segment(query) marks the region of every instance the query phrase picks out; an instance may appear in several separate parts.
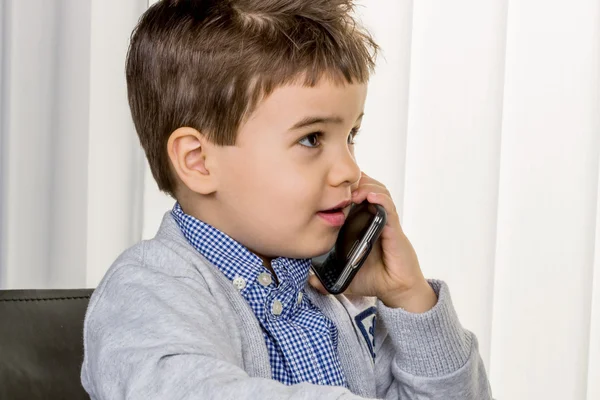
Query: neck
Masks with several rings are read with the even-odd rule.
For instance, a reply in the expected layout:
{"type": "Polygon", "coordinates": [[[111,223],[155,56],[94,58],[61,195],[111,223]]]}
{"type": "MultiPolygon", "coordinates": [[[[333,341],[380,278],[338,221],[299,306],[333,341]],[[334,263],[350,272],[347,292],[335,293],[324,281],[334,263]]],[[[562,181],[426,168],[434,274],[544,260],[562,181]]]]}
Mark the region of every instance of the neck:
{"type": "MultiPolygon", "coordinates": [[[[216,200],[213,195],[203,196],[195,194],[186,196],[184,195],[177,199],[184,213],[191,216],[216,228],[232,237],[228,232],[228,229],[220,223],[224,220],[221,216],[220,208],[215,206],[216,200]]],[[[277,284],[278,284],[277,276],[271,264],[272,258],[262,255],[246,246],[249,250],[260,258],[263,264],[272,274],[277,284]]]]}

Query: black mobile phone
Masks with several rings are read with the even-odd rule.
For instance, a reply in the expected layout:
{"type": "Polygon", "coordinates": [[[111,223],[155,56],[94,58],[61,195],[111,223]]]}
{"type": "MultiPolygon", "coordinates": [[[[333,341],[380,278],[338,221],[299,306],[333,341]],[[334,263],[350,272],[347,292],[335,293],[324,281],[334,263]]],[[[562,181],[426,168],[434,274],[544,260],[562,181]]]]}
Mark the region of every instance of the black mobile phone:
{"type": "Polygon", "coordinates": [[[335,244],[331,250],[325,254],[312,258],[312,270],[329,293],[334,294],[342,293],[348,286],[368,256],[373,246],[378,239],[386,223],[387,217],[386,211],[381,205],[365,202],[352,205],[346,220],[340,230],[335,244]]]}

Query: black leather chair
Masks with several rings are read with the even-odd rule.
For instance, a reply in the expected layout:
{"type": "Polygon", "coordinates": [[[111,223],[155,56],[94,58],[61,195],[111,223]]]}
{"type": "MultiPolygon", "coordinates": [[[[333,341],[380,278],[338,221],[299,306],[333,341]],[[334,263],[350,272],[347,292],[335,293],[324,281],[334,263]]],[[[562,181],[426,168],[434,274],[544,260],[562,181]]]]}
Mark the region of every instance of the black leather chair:
{"type": "Polygon", "coordinates": [[[89,399],[80,382],[80,374],[83,357],[83,322],[88,303],[93,289],[74,289],[72,290],[0,290],[0,400],[11,400],[64,399],[68,400],[89,399]]]}

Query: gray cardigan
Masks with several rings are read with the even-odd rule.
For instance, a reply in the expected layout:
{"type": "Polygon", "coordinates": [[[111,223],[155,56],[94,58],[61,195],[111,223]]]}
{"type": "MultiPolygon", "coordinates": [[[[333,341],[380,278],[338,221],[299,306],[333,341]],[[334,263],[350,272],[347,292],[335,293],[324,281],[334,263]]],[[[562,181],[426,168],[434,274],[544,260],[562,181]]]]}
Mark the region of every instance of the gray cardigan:
{"type": "Polygon", "coordinates": [[[340,399],[376,398],[414,400],[491,400],[491,391],[474,334],[461,327],[452,304],[448,288],[444,282],[431,280],[430,284],[438,295],[438,304],[425,314],[412,314],[400,309],[390,309],[374,298],[351,298],[347,296],[323,296],[307,285],[305,290],[310,299],[337,326],[339,333],[338,351],[349,388],[316,385],[307,383],[288,386],[272,379],[268,353],[260,325],[248,304],[227,278],[188,243],[168,211],[155,238],[137,244],[121,254],[108,271],[92,295],[84,322],[84,359],[81,374],[82,384],[92,399],[340,399]],[[374,363],[366,340],[354,317],[373,305],[377,307],[374,363]]]}

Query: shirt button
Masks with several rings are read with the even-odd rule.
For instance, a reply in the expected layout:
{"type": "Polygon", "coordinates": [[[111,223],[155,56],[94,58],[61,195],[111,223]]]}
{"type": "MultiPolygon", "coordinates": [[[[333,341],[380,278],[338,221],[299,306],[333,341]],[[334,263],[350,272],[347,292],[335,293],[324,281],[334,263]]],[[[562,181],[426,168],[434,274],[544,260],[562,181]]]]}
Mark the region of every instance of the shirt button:
{"type": "Polygon", "coordinates": [[[246,286],[246,280],[243,278],[238,276],[233,279],[233,285],[239,290],[241,290],[245,288],[246,286]]]}
{"type": "Polygon", "coordinates": [[[282,311],[283,311],[283,307],[282,303],[278,300],[274,300],[273,302],[271,311],[273,315],[277,316],[281,315],[282,311]]]}
{"type": "Polygon", "coordinates": [[[265,287],[269,286],[272,282],[272,279],[270,274],[266,272],[262,272],[264,273],[259,274],[258,279],[259,283],[263,286],[265,287]]]}
{"type": "Polygon", "coordinates": [[[301,292],[298,293],[297,302],[299,304],[301,304],[303,297],[303,293],[301,292]]]}

